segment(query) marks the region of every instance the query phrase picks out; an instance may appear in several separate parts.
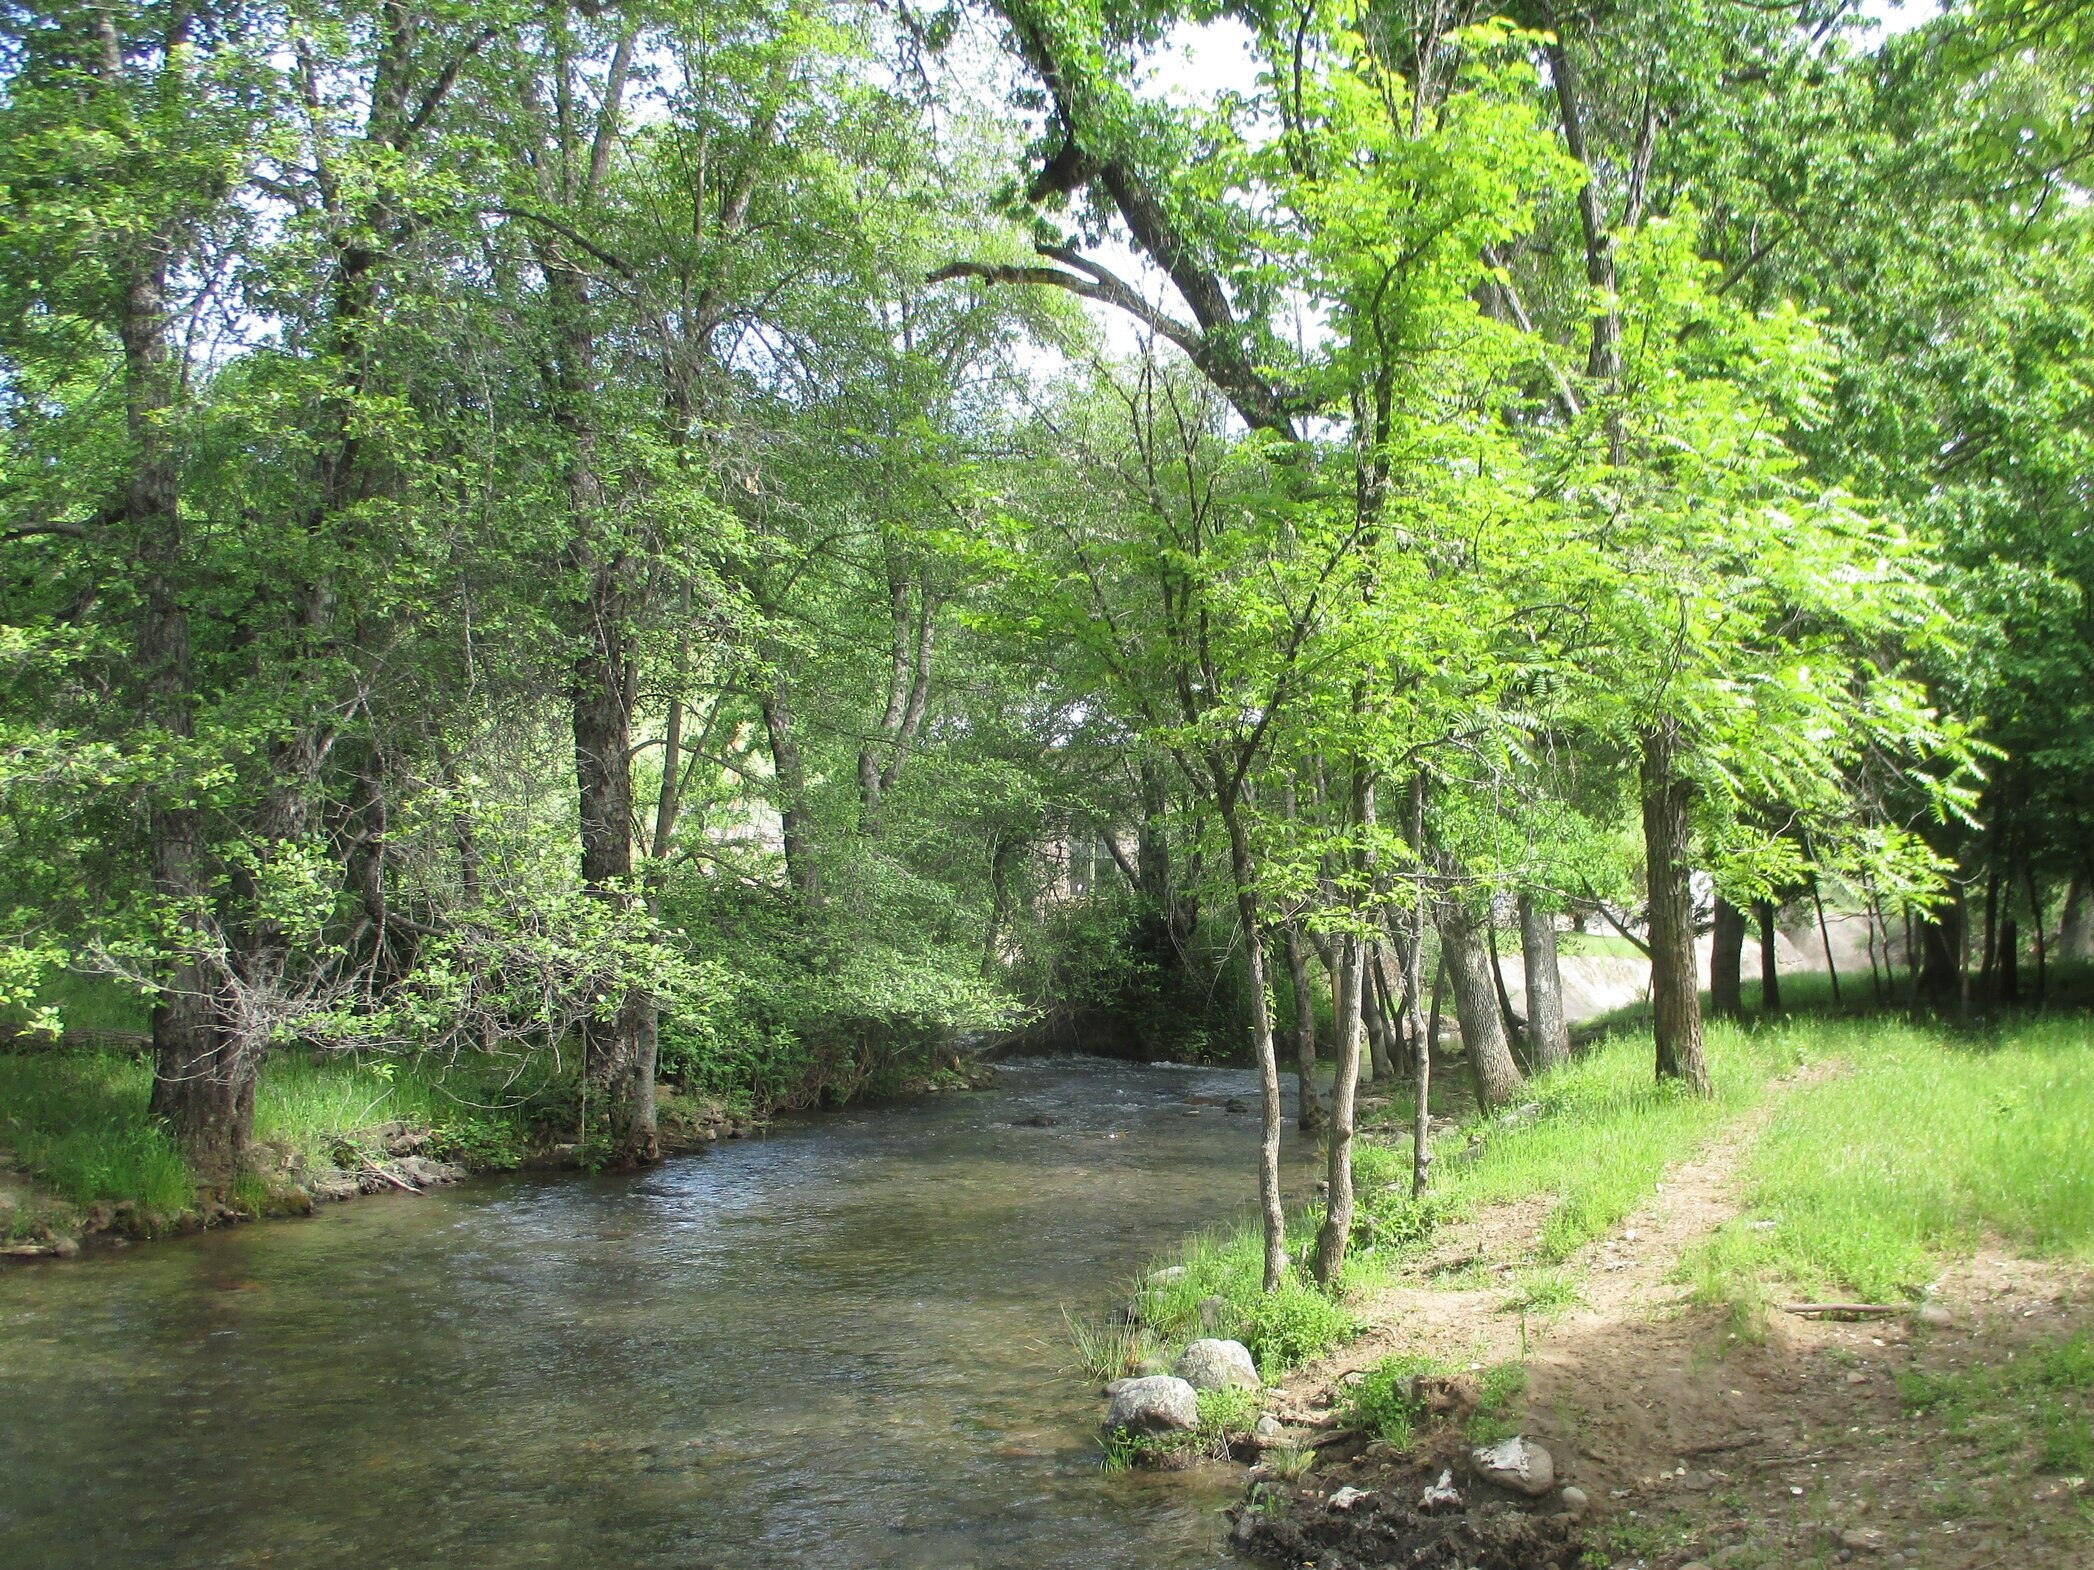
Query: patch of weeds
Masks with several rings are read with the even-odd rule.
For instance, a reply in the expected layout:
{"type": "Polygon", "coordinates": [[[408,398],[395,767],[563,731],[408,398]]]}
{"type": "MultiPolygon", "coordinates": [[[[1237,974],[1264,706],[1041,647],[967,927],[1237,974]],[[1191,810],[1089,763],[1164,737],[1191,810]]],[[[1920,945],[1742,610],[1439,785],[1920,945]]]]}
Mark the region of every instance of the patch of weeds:
{"type": "Polygon", "coordinates": [[[1274,1477],[1286,1483],[1298,1483],[1314,1466],[1319,1455],[1315,1447],[1287,1445],[1272,1448],[1264,1452],[1263,1463],[1274,1477]]]}
{"type": "Polygon", "coordinates": [[[1132,1469],[1139,1457],[1140,1438],[1124,1429],[1114,1429],[1103,1436],[1100,1442],[1103,1453],[1103,1466],[1106,1473],[1123,1473],[1132,1469]]]}
{"type": "Polygon", "coordinates": [[[1544,1268],[1519,1273],[1515,1278],[1512,1291],[1499,1305],[1501,1311],[1539,1318],[1549,1318],[1564,1313],[1584,1299],[1576,1279],[1560,1269],[1544,1268]]]}
{"type": "Polygon", "coordinates": [[[1384,1358],[1367,1370],[1352,1388],[1343,1408],[1343,1420],[1348,1427],[1374,1435],[1398,1450],[1409,1450],[1427,1410],[1417,1388],[1420,1376],[1446,1376],[1454,1373],[1451,1364],[1421,1354],[1397,1353],[1384,1358]]]}
{"type": "Polygon", "coordinates": [[[1519,1434],[1524,1426],[1524,1400],[1528,1373],[1523,1363],[1505,1362],[1486,1367],[1479,1376],[1479,1396],[1477,1408],[1465,1426],[1465,1436],[1473,1446],[1493,1445],[1519,1434]]]}
{"type": "Polygon", "coordinates": [[[1249,1433],[1261,1411],[1256,1393],[1242,1386],[1231,1384],[1219,1389],[1200,1391],[1197,1396],[1200,1431],[1213,1439],[1224,1441],[1230,1436],[1249,1433]]]}
{"type": "Polygon", "coordinates": [[[1359,1318],[1321,1292],[1298,1281],[1286,1281],[1274,1292],[1261,1294],[1245,1309],[1238,1322],[1239,1337],[1257,1363],[1261,1376],[1271,1381],[1289,1369],[1328,1351],[1360,1332],[1359,1318]]]}
{"type": "Polygon", "coordinates": [[[1909,1410],[1930,1414],[1952,1431],[1999,1457],[2033,1452],[2033,1464],[2040,1470],[2071,1475],[2094,1473],[2094,1335],[2084,1332],[2009,1361],[1940,1373],[1906,1372],[1896,1377],[1900,1396],[1909,1410]]]}
{"type": "Polygon", "coordinates": [[[1117,1321],[1111,1318],[1089,1318],[1077,1315],[1064,1307],[1063,1316],[1077,1360],[1076,1367],[1102,1382],[1128,1375],[1155,1350],[1153,1339],[1144,1327],[1117,1321]]]}
{"type": "Polygon", "coordinates": [[[1770,1252],[1766,1228],[1755,1229],[1748,1223],[1729,1221],[1684,1255],[1671,1277],[1690,1286],[1692,1300],[1699,1305],[1725,1309],[1727,1334],[1754,1346],[1765,1341],[1773,1298],[1764,1276],[1770,1252]]]}

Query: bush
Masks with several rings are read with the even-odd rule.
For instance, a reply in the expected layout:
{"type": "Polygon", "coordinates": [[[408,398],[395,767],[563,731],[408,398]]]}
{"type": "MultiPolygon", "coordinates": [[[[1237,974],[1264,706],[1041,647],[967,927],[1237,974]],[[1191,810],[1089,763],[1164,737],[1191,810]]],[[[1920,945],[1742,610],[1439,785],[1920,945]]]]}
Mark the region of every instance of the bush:
{"type": "Polygon", "coordinates": [[[1316,1289],[1296,1281],[1285,1281],[1273,1292],[1260,1294],[1244,1311],[1238,1327],[1240,1337],[1258,1365],[1262,1377],[1269,1380],[1328,1351],[1357,1333],[1361,1327],[1357,1317],[1316,1289]]]}

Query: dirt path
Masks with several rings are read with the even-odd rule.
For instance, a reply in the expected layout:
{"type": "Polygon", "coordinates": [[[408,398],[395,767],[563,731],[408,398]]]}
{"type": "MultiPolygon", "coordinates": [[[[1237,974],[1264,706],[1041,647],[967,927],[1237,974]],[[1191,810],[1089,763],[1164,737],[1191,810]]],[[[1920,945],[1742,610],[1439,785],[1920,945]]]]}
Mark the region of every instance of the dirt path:
{"type": "MultiPolygon", "coordinates": [[[[2094,1570],[2094,1499],[2086,1482],[2035,1473],[2029,1436],[2041,1413],[1995,1421],[1942,1404],[1916,1415],[1906,1397],[1919,1381],[1954,1381],[2094,1326],[2094,1289],[2083,1274],[1987,1252],[1946,1274],[1934,1293],[1949,1322],[1932,1326],[1904,1318],[1841,1324],[1773,1312],[1761,1338],[1739,1334],[1723,1311],[1696,1307],[1676,1275],[1681,1256],[1739,1210],[1739,1164],[1783,1095],[1826,1076],[1822,1066],[1781,1081],[1774,1095],[1673,1170],[1626,1225],[1565,1263],[1582,1296],[1574,1309],[1544,1323],[1504,1311],[1513,1270],[1529,1253],[1550,1206],[1545,1200],[1501,1207],[1449,1232],[1432,1259],[1364,1307],[1376,1330],[1288,1384],[1283,1410],[1309,1418],[1341,1399],[1346,1375],[1398,1350],[1481,1364],[1523,1357],[1528,1366],[1527,1433],[1549,1447],[1560,1479],[1577,1484],[1592,1502],[1586,1533],[1592,1563],[1662,1570],[1697,1562],[1727,1570],[1876,1565],[1902,1570],[2094,1570]]],[[[1322,1493],[1401,1471],[1396,1458],[1374,1453],[1317,1476],[1322,1493]]]]}

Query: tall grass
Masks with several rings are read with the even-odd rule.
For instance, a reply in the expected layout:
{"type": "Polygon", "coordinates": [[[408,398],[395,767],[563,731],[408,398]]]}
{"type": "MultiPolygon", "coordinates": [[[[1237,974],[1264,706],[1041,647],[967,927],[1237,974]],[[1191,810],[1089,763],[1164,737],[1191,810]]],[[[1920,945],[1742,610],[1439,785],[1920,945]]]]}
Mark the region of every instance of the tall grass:
{"type": "Polygon", "coordinates": [[[1779,1279],[1805,1288],[1849,1290],[1875,1300],[1917,1297],[1949,1257],[1990,1234],[2032,1254],[2094,1260],[2094,1023],[2074,1019],[2014,1021],[1989,1037],[1959,1037],[1942,1028],[1879,1020],[1840,1032],[1847,1073],[1785,1099],[1746,1163],[1749,1216],[1727,1228],[1692,1261],[1706,1296],[1739,1295],[1757,1278],[1779,1279]]]}
{"type": "Polygon", "coordinates": [[[114,1052],[0,1054],[0,1147],[9,1163],[27,1171],[58,1198],[75,1206],[130,1200],[149,1211],[179,1212],[194,1199],[194,1178],[166,1132],[146,1116],[152,1076],[143,1060],[114,1052]]]}

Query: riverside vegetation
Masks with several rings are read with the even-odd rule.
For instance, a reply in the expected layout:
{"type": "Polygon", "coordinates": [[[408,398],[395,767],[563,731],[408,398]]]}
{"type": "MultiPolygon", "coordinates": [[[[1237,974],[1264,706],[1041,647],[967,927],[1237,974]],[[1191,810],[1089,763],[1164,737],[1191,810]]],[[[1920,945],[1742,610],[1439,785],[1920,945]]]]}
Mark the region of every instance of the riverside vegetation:
{"type": "MultiPolygon", "coordinates": [[[[1635,0],[1627,5],[986,0],[960,4],[127,0],[10,10],[0,21],[0,1145],[10,1249],[69,1253],[78,1228],[149,1234],[537,1158],[624,1171],[767,1112],[970,1078],[965,1049],[990,1040],[1253,1068],[1258,1225],[1203,1245],[1132,1304],[1148,1334],[1228,1329],[1270,1376],[1344,1354],[1384,1293],[1492,1294],[1521,1333],[1693,1294],[1744,1349],[1794,1333],[1770,1294],[1842,1289],[1878,1315],[1997,1247],[2033,1253],[2070,1302],[2085,1254],[2087,1078],[2074,996],[2094,921],[2093,720],[2094,212],[2087,185],[2094,28],[2078,0],[1964,0],[1894,28],[1838,0],[1635,0]],[[1629,965],[1649,1007],[1574,1054],[1566,980],[1629,965]],[[1317,1204],[1288,1211],[1283,1067],[1324,1171],[1317,1204]],[[1798,990],[1797,948],[1823,960],[1825,999],[1798,990]]],[[[1921,1412],[2050,1400],[2074,1455],[2070,1328],[2044,1378],[1907,1368],[1921,1412]]],[[[1368,1392],[1454,1378],[1464,1423],[1511,1400],[1487,1359],[1421,1344],[1368,1392]]],[[[1443,1546],[1475,1563],[1571,1552],[1565,1532],[1498,1510],[1443,1546]]],[[[1801,1352],[1869,1358],[1834,1326],[1801,1352]]]]}

